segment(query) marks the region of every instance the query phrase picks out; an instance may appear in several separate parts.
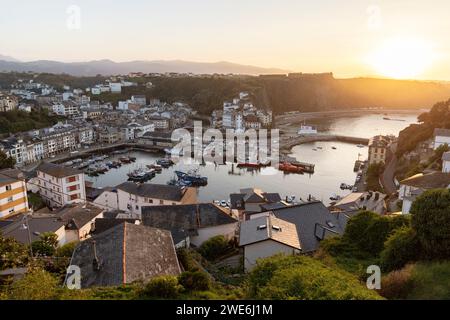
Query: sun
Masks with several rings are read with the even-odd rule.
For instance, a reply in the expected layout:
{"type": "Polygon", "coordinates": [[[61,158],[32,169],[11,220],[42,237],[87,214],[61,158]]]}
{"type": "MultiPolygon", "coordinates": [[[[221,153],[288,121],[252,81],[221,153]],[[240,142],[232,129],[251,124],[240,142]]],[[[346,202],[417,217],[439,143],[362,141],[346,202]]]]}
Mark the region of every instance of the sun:
{"type": "Polygon", "coordinates": [[[388,77],[399,79],[412,79],[417,77],[427,70],[431,64],[433,59],[433,54],[430,45],[422,40],[411,38],[395,38],[386,41],[382,46],[369,57],[369,63],[374,69],[377,74],[388,77]]]}

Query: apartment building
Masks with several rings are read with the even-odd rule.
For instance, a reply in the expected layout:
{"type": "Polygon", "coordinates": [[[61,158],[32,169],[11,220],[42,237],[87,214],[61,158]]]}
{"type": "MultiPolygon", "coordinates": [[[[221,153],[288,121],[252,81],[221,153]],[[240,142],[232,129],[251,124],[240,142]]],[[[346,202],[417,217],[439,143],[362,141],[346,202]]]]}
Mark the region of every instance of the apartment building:
{"type": "Polygon", "coordinates": [[[389,138],[384,136],[379,135],[374,137],[369,140],[369,146],[368,157],[369,165],[379,163],[385,163],[387,155],[390,142],[389,138]]]}
{"type": "Polygon", "coordinates": [[[4,112],[11,111],[17,109],[18,105],[18,101],[17,97],[9,95],[6,95],[0,94],[0,112],[4,112]]]}
{"type": "Polygon", "coordinates": [[[61,165],[43,162],[37,169],[37,182],[39,189],[39,193],[48,206],[53,208],[58,207],[62,207],[69,204],[80,203],[85,202],[86,197],[84,172],[69,167],[65,167],[61,165]]]}
{"type": "Polygon", "coordinates": [[[4,169],[0,171],[0,218],[8,217],[15,214],[22,213],[28,211],[28,205],[27,192],[25,180],[23,174],[19,170],[15,169],[4,169]]]}

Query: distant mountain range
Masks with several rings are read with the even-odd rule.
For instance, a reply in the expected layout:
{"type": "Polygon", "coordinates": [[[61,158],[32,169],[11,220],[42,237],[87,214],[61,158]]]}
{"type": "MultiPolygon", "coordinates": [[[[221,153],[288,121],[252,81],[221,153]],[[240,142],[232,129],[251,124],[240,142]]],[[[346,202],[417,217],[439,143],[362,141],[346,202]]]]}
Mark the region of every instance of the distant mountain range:
{"type": "Polygon", "coordinates": [[[84,62],[76,62],[68,63],[55,61],[43,60],[24,62],[19,61],[11,57],[0,55],[0,72],[11,72],[9,71],[24,72],[52,73],[59,74],[64,73],[76,76],[94,76],[99,74],[107,76],[110,75],[127,74],[131,72],[158,73],[174,72],[179,73],[210,74],[216,73],[223,74],[240,74],[253,75],[277,73],[286,73],[290,71],[274,68],[265,68],[248,65],[242,65],[223,61],[212,63],[193,62],[180,60],[137,61],[123,62],[116,62],[109,60],[100,60],[84,62]]]}

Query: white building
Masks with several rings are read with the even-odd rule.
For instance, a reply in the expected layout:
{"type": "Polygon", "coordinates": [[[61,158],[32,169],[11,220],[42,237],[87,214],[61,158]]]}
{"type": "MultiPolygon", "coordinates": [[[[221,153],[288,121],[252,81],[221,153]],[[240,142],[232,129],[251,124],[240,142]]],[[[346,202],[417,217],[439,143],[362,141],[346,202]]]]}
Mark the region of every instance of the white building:
{"type": "Polygon", "coordinates": [[[86,201],[85,180],[83,172],[72,168],[50,163],[42,163],[37,169],[37,174],[39,189],[39,193],[43,200],[51,207],[62,207],[69,204],[82,203],[86,201]]]}
{"type": "Polygon", "coordinates": [[[429,174],[419,174],[415,175],[400,182],[399,199],[403,201],[402,208],[402,214],[409,214],[412,205],[416,198],[423,193],[428,190],[435,189],[439,189],[450,188],[450,173],[438,172],[434,172],[429,174]]]}
{"type": "Polygon", "coordinates": [[[153,184],[141,184],[139,185],[132,182],[126,182],[117,186],[114,190],[107,188],[92,202],[99,207],[119,210],[128,213],[132,217],[140,218],[141,214],[141,208],[144,206],[169,205],[176,205],[196,203],[197,199],[195,188],[184,188],[176,186],[153,184]]]}
{"type": "Polygon", "coordinates": [[[119,100],[117,109],[120,110],[128,110],[128,101],[120,101],[119,100]]]}
{"type": "Polygon", "coordinates": [[[121,89],[122,87],[121,83],[111,83],[109,84],[110,90],[113,93],[121,93],[121,89]]]}
{"type": "Polygon", "coordinates": [[[91,87],[91,93],[94,95],[100,95],[101,93],[101,89],[97,87],[93,87],[92,89],[91,87]]]}
{"type": "Polygon", "coordinates": [[[77,115],[80,113],[79,108],[79,106],[74,103],[70,101],[64,101],[61,103],[57,103],[53,104],[52,109],[53,112],[58,115],[66,116],[68,117],[77,115]]]}
{"type": "Polygon", "coordinates": [[[244,248],[244,265],[245,271],[249,271],[256,265],[257,260],[279,254],[291,255],[300,253],[301,247],[299,238],[296,226],[292,223],[282,220],[270,215],[249,220],[241,223],[240,230],[240,240],[239,245],[244,248]]]}
{"type": "Polygon", "coordinates": [[[147,105],[146,104],[146,96],[144,95],[133,95],[131,98],[132,103],[137,104],[143,106],[147,105]]]}
{"type": "Polygon", "coordinates": [[[447,144],[449,147],[450,145],[450,129],[444,129],[436,128],[434,132],[434,137],[433,146],[434,150],[438,149],[441,146],[447,144]]]}
{"type": "Polygon", "coordinates": [[[446,173],[450,173],[450,152],[445,152],[442,157],[442,172],[446,173]]]}

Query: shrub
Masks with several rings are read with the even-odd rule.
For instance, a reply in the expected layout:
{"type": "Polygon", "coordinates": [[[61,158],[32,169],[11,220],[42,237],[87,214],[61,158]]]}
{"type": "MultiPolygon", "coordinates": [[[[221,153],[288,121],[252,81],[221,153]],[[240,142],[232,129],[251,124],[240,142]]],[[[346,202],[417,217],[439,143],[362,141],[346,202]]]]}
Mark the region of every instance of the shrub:
{"type": "Polygon", "coordinates": [[[142,290],[141,295],[145,297],[156,298],[174,299],[178,297],[181,287],[178,283],[177,277],[173,276],[162,276],[151,279],[145,286],[142,290]]]}
{"type": "Polygon", "coordinates": [[[347,242],[355,245],[358,249],[363,251],[372,256],[378,256],[384,247],[384,243],[393,230],[409,224],[409,220],[406,218],[401,216],[395,217],[391,217],[381,216],[375,213],[367,211],[362,211],[350,219],[347,225],[343,238],[347,242]]]}
{"type": "Polygon", "coordinates": [[[77,242],[70,242],[56,249],[55,256],[60,257],[64,257],[71,258],[74,250],[77,245],[77,242]]]}
{"type": "Polygon", "coordinates": [[[250,272],[248,280],[249,287],[248,294],[248,298],[265,299],[305,299],[309,300],[324,299],[379,299],[380,297],[377,293],[369,290],[358,281],[356,277],[336,267],[330,268],[319,261],[310,257],[302,256],[287,256],[279,255],[269,258],[258,260],[257,264],[254,269],[250,272]]]}
{"type": "Polygon", "coordinates": [[[186,271],[195,271],[199,270],[199,269],[193,257],[192,256],[192,252],[188,251],[186,248],[182,248],[177,251],[178,260],[186,271]]]}
{"type": "Polygon", "coordinates": [[[210,286],[210,280],[207,274],[203,272],[199,271],[193,271],[195,272],[186,271],[188,272],[183,272],[179,277],[179,282],[186,290],[193,291],[204,291],[209,290],[210,286]]]}
{"type": "Polygon", "coordinates": [[[0,271],[9,268],[22,267],[26,265],[29,261],[30,255],[28,248],[13,238],[5,238],[0,235],[0,271]]]}
{"type": "Polygon", "coordinates": [[[384,269],[388,271],[399,269],[405,266],[406,264],[417,260],[420,254],[420,246],[415,231],[410,227],[403,227],[394,231],[389,237],[385,243],[385,249],[381,253],[381,262],[384,269]]]}
{"type": "Polygon", "coordinates": [[[57,298],[59,293],[58,280],[54,276],[47,272],[41,269],[37,269],[32,271],[25,275],[25,277],[17,281],[11,285],[8,297],[9,299],[20,300],[52,300],[57,298]]]}
{"type": "Polygon", "coordinates": [[[445,259],[450,257],[450,190],[446,189],[436,190],[427,191],[416,199],[413,204],[410,211],[412,216],[412,226],[416,233],[425,254],[428,258],[445,259]]]}
{"type": "Polygon", "coordinates": [[[58,237],[55,233],[47,232],[49,233],[44,233],[40,235],[39,240],[33,242],[32,245],[33,255],[49,256],[53,256],[55,254],[57,246],[58,246],[58,237]]]}
{"type": "Polygon", "coordinates": [[[411,291],[413,287],[412,272],[415,266],[409,265],[402,269],[394,271],[390,273],[386,276],[382,278],[380,294],[384,297],[390,299],[406,299],[411,291]]]}
{"type": "Polygon", "coordinates": [[[209,260],[213,260],[219,257],[225,253],[229,248],[229,244],[225,237],[221,235],[212,238],[206,241],[200,246],[199,251],[201,255],[205,258],[209,260]]]}

